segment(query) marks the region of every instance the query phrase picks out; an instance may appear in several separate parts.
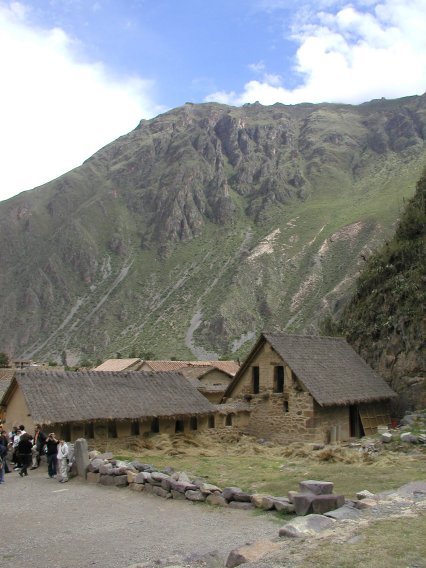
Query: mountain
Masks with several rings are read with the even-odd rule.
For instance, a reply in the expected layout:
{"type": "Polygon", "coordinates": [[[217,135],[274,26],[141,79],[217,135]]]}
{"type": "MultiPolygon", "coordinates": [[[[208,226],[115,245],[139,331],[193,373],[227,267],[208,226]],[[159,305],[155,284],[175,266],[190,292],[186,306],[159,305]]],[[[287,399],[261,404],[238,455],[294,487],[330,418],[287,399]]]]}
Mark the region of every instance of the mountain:
{"type": "Polygon", "coordinates": [[[370,256],[357,281],[354,295],[343,311],[338,321],[328,321],[332,332],[346,335],[347,339],[358,351],[391,385],[397,392],[401,393],[400,402],[402,406],[422,408],[426,407],[426,167],[422,176],[418,182],[414,196],[407,204],[399,222],[394,236],[379,250],[370,256]]]}
{"type": "Polygon", "coordinates": [[[405,197],[410,197],[426,161],[426,95],[393,100],[376,100],[362,105],[312,104],[263,106],[258,103],[237,108],[212,103],[196,105],[188,104],[139,124],[136,129],[100,150],[80,167],[52,181],[0,204],[0,350],[15,356],[62,361],[73,364],[84,358],[94,362],[116,354],[185,359],[244,356],[260,329],[313,332],[326,313],[340,313],[359,270],[372,250],[392,234],[405,197]]]}

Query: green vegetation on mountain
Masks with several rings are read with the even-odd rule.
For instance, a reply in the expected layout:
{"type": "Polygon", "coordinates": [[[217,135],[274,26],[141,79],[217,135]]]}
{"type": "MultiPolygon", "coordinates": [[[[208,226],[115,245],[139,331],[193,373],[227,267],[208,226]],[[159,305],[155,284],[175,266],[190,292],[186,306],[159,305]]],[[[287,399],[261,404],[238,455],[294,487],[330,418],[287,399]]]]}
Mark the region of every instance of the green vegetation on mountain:
{"type": "Polygon", "coordinates": [[[405,394],[408,403],[421,407],[426,406],[426,379],[425,372],[426,350],[426,168],[417,184],[414,197],[407,203],[393,237],[375,253],[371,255],[356,282],[355,294],[342,313],[338,321],[324,320],[323,331],[345,335],[367,361],[389,380],[396,390],[405,394]]]}
{"type": "Polygon", "coordinates": [[[92,362],[120,353],[123,357],[150,353],[157,358],[244,357],[260,330],[284,329],[294,332],[315,332],[325,313],[340,313],[356,276],[371,251],[392,235],[405,198],[409,197],[426,161],[426,95],[390,101],[381,100],[357,106],[331,104],[264,107],[258,104],[235,108],[218,104],[187,105],[141,123],[135,130],[105,147],[78,168],[45,185],[0,204],[0,349],[11,355],[55,361],[70,365],[92,362]]]}

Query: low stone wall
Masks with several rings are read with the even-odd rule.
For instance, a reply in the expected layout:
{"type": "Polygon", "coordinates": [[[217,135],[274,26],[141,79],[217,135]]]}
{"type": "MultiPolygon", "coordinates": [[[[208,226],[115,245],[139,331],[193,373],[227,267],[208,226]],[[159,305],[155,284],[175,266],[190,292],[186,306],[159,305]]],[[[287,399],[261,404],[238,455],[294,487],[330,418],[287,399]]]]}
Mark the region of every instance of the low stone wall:
{"type": "Polygon", "coordinates": [[[200,502],[205,502],[211,505],[241,509],[249,509],[260,508],[264,510],[274,510],[286,513],[294,513],[294,506],[287,497],[276,497],[258,494],[249,494],[236,487],[227,487],[222,489],[215,485],[206,482],[205,478],[197,478],[191,477],[185,472],[175,472],[170,466],[160,470],[153,465],[136,462],[123,462],[115,460],[111,453],[92,455],[97,453],[93,452],[87,467],[86,480],[90,483],[98,483],[103,485],[129,489],[136,492],[144,492],[152,494],[168,499],[186,500],[200,502]]]}

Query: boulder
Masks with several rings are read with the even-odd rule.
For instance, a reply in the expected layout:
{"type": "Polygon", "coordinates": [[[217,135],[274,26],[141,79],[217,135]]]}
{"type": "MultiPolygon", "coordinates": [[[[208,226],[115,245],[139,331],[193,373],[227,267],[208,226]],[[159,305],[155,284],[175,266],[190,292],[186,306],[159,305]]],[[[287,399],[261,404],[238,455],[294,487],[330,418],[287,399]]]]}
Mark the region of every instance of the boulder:
{"type": "Polygon", "coordinates": [[[100,474],[98,473],[92,472],[88,472],[86,478],[87,482],[92,483],[98,483],[100,479],[100,474]]]}
{"type": "Polygon", "coordinates": [[[149,481],[150,477],[150,474],[143,471],[141,472],[140,472],[135,476],[134,483],[137,483],[144,484],[149,481]]]}
{"type": "Polygon", "coordinates": [[[356,508],[361,510],[366,509],[372,508],[377,506],[377,502],[375,499],[369,498],[364,498],[356,503],[356,508]]]}
{"type": "Polygon", "coordinates": [[[345,504],[345,499],[343,495],[319,495],[314,498],[312,504],[313,514],[323,514],[341,507],[345,504]]]}
{"type": "Polygon", "coordinates": [[[293,502],[295,509],[295,514],[301,516],[309,514],[313,512],[312,505],[313,499],[314,501],[315,496],[314,494],[304,493],[300,493],[293,496],[293,502]]]}
{"type": "Polygon", "coordinates": [[[132,471],[128,471],[127,474],[127,480],[129,484],[133,484],[135,482],[135,478],[136,478],[138,474],[132,471]]]}
{"type": "Polygon", "coordinates": [[[279,529],[279,537],[299,537],[314,536],[333,527],[335,522],[334,519],[321,515],[312,514],[304,517],[298,517],[288,523],[279,529]]]}
{"type": "Polygon", "coordinates": [[[159,482],[161,483],[163,479],[170,479],[170,476],[164,473],[156,471],[152,472],[151,473],[151,477],[154,482],[159,482]]]}
{"type": "Polygon", "coordinates": [[[159,486],[153,486],[153,493],[159,496],[167,499],[172,497],[171,492],[168,491],[159,486]]]}
{"type": "Polygon", "coordinates": [[[381,441],[384,443],[389,443],[392,441],[393,437],[393,435],[389,432],[385,432],[381,434],[381,441]]]}
{"type": "Polygon", "coordinates": [[[91,460],[88,466],[88,471],[91,472],[95,472],[95,473],[99,472],[99,468],[103,463],[104,465],[104,460],[96,458],[92,460],[91,460]]]}
{"type": "Polygon", "coordinates": [[[367,490],[363,490],[361,491],[356,493],[356,496],[358,500],[361,500],[367,498],[374,498],[375,496],[374,494],[367,490]]]}
{"type": "Polygon", "coordinates": [[[226,507],[228,504],[227,500],[219,493],[212,493],[206,497],[206,502],[211,505],[220,506],[226,507]]]}
{"type": "Polygon", "coordinates": [[[251,496],[251,503],[257,508],[259,508],[265,510],[270,510],[274,509],[274,498],[270,496],[266,495],[263,495],[255,494],[251,496]]]}
{"type": "Polygon", "coordinates": [[[179,492],[184,493],[189,490],[193,490],[194,491],[198,490],[197,486],[191,483],[176,481],[170,480],[170,488],[174,490],[179,492]]]}
{"type": "Polygon", "coordinates": [[[221,489],[215,485],[207,483],[201,483],[199,484],[195,483],[198,487],[201,492],[207,495],[216,492],[221,492],[221,489]]]}
{"type": "Polygon", "coordinates": [[[99,483],[103,485],[110,486],[114,486],[115,482],[115,477],[111,475],[106,474],[106,475],[99,474],[99,483]]]}
{"type": "Polygon", "coordinates": [[[281,548],[280,544],[265,540],[261,540],[252,544],[248,544],[235,549],[231,551],[227,559],[226,564],[226,568],[232,568],[248,562],[255,562],[260,560],[269,553],[281,548]]]}
{"type": "Polygon", "coordinates": [[[293,501],[294,495],[296,495],[299,493],[296,491],[291,490],[289,491],[288,492],[288,499],[290,503],[294,503],[294,499],[293,501]]]}
{"type": "Polygon", "coordinates": [[[185,500],[186,498],[184,493],[177,491],[173,489],[171,489],[171,494],[173,499],[181,500],[185,500]]]}
{"type": "Polygon", "coordinates": [[[205,501],[206,497],[200,490],[196,489],[197,490],[189,490],[185,491],[185,498],[191,501],[205,501]]]}
{"type": "Polygon", "coordinates": [[[307,480],[299,483],[299,489],[300,493],[310,493],[316,495],[321,495],[332,494],[334,485],[332,482],[324,481],[311,480],[307,480]]]}
{"type": "Polygon", "coordinates": [[[416,444],[418,443],[418,437],[410,432],[404,432],[400,434],[400,438],[401,442],[416,444]]]}
{"type": "Polygon", "coordinates": [[[295,513],[295,507],[293,503],[290,503],[288,499],[284,498],[274,498],[274,507],[277,512],[281,512],[285,514],[288,514],[295,513]]]}
{"type": "Polygon", "coordinates": [[[114,483],[115,486],[120,487],[124,487],[128,485],[127,476],[128,475],[117,475],[113,477],[114,483]]]}
{"type": "Polygon", "coordinates": [[[359,510],[353,506],[346,504],[337,509],[324,513],[325,516],[336,520],[358,520],[361,514],[359,510]]]}
{"type": "Polygon", "coordinates": [[[233,494],[232,500],[236,501],[243,502],[251,503],[251,494],[244,492],[240,490],[241,491],[235,491],[233,494]]]}
{"type": "Polygon", "coordinates": [[[242,493],[242,490],[240,488],[236,487],[227,487],[223,489],[222,494],[224,498],[228,501],[234,500],[234,496],[235,492],[240,493],[242,493]]]}
{"type": "Polygon", "coordinates": [[[113,468],[112,464],[108,463],[104,463],[99,466],[99,473],[102,475],[112,475],[113,468]]]}
{"type": "Polygon", "coordinates": [[[145,486],[143,484],[139,484],[133,483],[129,485],[129,487],[131,490],[140,492],[144,491],[145,486]]]}

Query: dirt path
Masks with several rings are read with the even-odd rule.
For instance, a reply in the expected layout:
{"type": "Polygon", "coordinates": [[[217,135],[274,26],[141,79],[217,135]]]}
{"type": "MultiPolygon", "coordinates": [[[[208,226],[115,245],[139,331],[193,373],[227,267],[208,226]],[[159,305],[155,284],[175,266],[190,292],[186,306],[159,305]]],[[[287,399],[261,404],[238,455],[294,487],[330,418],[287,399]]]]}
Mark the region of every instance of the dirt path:
{"type": "Polygon", "coordinates": [[[0,552],[0,566],[12,566],[16,568],[84,568],[88,567],[123,568],[139,563],[155,562],[176,555],[206,554],[219,551],[221,558],[225,558],[231,549],[261,538],[272,539],[277,537],[278,525],[271,518],[244,511],[216,508],[187,501],[173,501],[124,489],[104,487],[73,479],[68,484],[61,484],[47,477],[46,469],[43,465],[39,470],[29,471],[29,476],[22,478],[15,472],[6,475],[6,482],[0,486],[0,517],[2,522],[0,552]]]}

